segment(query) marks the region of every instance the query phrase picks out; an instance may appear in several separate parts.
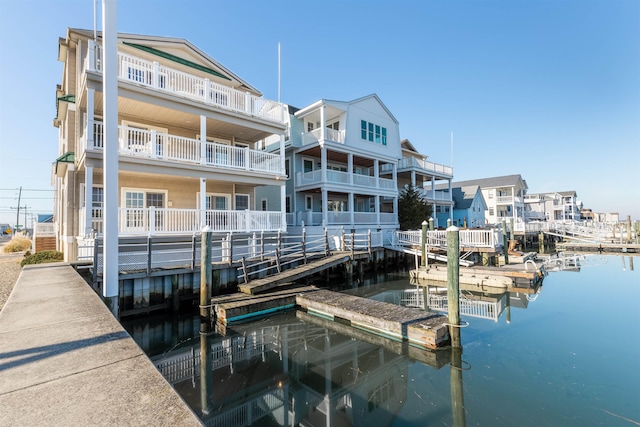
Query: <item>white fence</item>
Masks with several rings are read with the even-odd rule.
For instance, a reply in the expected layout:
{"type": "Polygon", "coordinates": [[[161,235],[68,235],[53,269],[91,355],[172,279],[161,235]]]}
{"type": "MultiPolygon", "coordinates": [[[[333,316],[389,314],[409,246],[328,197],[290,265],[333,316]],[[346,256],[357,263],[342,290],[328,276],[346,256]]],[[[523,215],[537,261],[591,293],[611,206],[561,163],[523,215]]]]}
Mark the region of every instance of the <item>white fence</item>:
{"type": "MultiPolygon", "coordinates": [[[[500,231],[491,229],[485,230],[459,230],[459,241],[460,247],[469,248],[497,248],[502,246],[502,237],[500,231]]],[[[395,234],[395,244],[401,246],[420,246],[422,243],[422,230],[411,230],[409,231],[397,231],[395,234]]],[[[428,230],[426,234],[426,245],[433,247],[446,247],[446,231],[442,230],[428,230]]]]}

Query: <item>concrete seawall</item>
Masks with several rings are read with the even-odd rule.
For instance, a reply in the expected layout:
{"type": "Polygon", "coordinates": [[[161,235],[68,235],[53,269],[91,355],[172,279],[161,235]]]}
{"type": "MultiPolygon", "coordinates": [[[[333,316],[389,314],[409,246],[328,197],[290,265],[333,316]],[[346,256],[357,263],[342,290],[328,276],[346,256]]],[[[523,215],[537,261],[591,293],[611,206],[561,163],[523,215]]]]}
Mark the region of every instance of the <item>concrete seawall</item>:
{"type": "Polygon", "coordinates": [[[111,426],[117,425],[200,426],[200,421],[155,368],[146,356],[98,297],[68,264],[49,264],[36,266],[26,266],[22,271],[11,295],[0,313],[0,426],[67,426],[72,425],[111,426]]]}

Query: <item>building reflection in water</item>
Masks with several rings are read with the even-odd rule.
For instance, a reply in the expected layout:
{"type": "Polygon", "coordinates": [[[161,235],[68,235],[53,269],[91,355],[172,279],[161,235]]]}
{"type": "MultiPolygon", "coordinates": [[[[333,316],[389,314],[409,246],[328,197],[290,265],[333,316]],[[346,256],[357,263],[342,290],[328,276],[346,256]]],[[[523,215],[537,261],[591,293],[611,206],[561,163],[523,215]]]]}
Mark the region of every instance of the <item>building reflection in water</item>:
{"type": "MultiPolygon", "coordinates": [[[[461,362],[448,349],[431,352],[298,311],[288,315],[230,327],[216,325],[212,333],[203,328],[199,333],[199,339],[152,358],[153,363],[208,426],[291,425],[324,426],[367,426],[391,425],[407,401],[410,366],[418,362],[435,370],[452,363],[457,363],[458,368],[451,371],[452,397],[459,401],[452,408],[464,417],[461,362]]],[[[447,393],[446,389],[433,392],[447,393]]]]}

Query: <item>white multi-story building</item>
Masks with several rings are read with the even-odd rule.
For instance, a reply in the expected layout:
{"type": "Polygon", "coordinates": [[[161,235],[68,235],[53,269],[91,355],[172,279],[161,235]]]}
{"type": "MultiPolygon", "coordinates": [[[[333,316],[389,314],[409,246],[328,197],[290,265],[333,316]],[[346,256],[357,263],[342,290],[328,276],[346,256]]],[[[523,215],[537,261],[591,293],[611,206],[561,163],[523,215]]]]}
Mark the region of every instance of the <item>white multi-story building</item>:
{"type": "MultiPolygon", "coordinates": [[[[284,200],[286,178],[284,156],[285,106],[262,97],[258,90],[186,40],[154,36],[119,34],[117,39],[118,155],[119,235],[191,234],[208,225],[216,232],[245,232],[286,230],[284,203],[273,209],[266,209],[256,197],[256,191],[265,186],[276,188],[280,200],[284,200]],[[276,141],[276,149],[267,151],[262,148],[265,137],[276,141]]],[[[59,130],[59,156],[54,163],[53,177],[56,194],[55,207],[58,247],[68,261],[76,258],[77,243],[88,236],[102,233],[103,183],[103,96],[102,41],[99,32],[95,40],[93,31],[69,29],[65,38],[59,40],[58,58],[63,64],[61,84],[57,88],[57,116],[53,123],[59,130]]]]}
{"type": "Polygon", "coordinates": [[[525,196],[526,214],[527,220],[556,221],[561,221],[582,220],[581,212],[582,204],[577,198],[577,193],[574,191],[564,191],[562,192],[538,193],[528,194],[525,196]]]}

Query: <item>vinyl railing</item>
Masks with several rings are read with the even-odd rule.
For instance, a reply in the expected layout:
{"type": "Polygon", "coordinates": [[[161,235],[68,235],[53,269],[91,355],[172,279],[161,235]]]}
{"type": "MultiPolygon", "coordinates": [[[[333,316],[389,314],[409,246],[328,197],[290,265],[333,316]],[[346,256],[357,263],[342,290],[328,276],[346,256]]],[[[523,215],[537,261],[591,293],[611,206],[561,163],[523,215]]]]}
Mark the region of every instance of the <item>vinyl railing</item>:
{"type": "MultiPolygon", "coordinates": [[[[396,184],[394,180],[385,178],[377,178],[373,176],[350,173],[341,171],[327,170],[326,177],[326,182],[348,185],[350,185],[352,180],[354,186],[373,188],[378,188],[392,190],[396,188],[396,184]]],[[[315,171],[303,172],[298,172],[296,175],[297,179],[295,184],[300,185],[319,184],[323,182],[321,170],[313,170],[315,171]]]]}
{"type": "Polygon", "coordinates": [[[326,140],[344,144],[345,139],[343,130],[337,130],[330,128],[325,128],[325,136],[326,137],[322,138],[322,129],[318,128],[311,131],[302,133],[302,146],[314,143],[322,140],[326,140]]]}
{"type": "Polygon", "coordinates": [[[414,167],[419,168],[425,171],[433,172],[445,175],[453,176],[452,167],[423,160],[414,158],[403,158],[398,165],[398,169],[404,169],[414,167]]]}
{"type": "MultiPolygon", "coordinates": [[[[149,61],[126,53],[118,52],[118,79],[195,100],[227,110],[244,114],[279,123],[284,123],[284,104],[272,101],[216,83],[207,78],[197,76],[160,64],[155,61],[149,61]]],[[[91,46],[95,46],[95,53],[91,53],[87,56],[84,68],[93,71],[102,72],[102,49],[101,45],[95,45],[90,41],[91,46]]],[[[94,50],[90,46],[90,51],[94,50]]]]}
{"type": "MultiPolygon", "coordinates": [[[[485,230],[459,230],[459,241],[460,247],[472,247],[495,248],[502,246],[502,241],[500,231],[491,229],[485,230]]],[[[420,246],[422,243],[422,230],[411,230],[409,231],[396,231],[395,236],[395,241],[398,246],[420,246]]],[[[430,246],[446,246],[446,231],[442,230],[428,230],[426,237],[426,244],[430,246]]]]}
{"type": "MultiPolygon", "coordinates": [[[[119,154],[126,156],[158,159],[182,163],[203,164],[218,167],[276,174],[284,174],[281,164],[280,155],[252,149],[210,142],[205,142],[205,150],[202,150],[203,141],[195,139],[125,126],[119,126],[119,154]]],[[[91,149],[102,149],[104,145],[103,138],[103,122],[95,121],[94,126],[94,137],[93,146],[87,147],[91,149]]]]}

